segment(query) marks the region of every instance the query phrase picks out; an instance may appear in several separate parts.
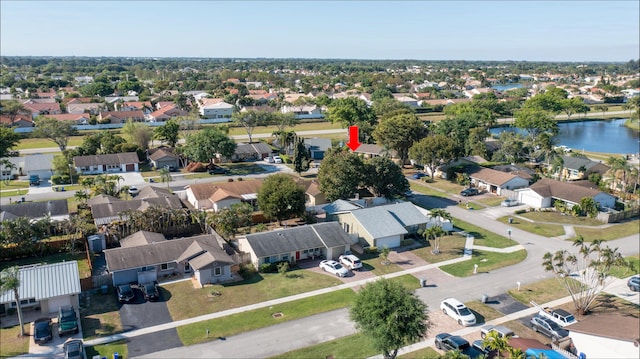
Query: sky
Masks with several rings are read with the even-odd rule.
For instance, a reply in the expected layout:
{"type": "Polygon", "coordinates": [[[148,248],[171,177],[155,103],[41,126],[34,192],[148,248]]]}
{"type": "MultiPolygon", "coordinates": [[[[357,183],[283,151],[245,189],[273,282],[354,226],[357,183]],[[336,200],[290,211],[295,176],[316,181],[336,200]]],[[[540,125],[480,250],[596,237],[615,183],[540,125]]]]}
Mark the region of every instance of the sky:
{"type": "Polygon", "coordinates": [[[480,1],[181,1],[60,1],[0,0],[0,56],[100,56],[145,57],[282,58],[377,59],[535,61],[610,61],[623,62],[640,58],[640,0],[608,1],[480,1]]]}

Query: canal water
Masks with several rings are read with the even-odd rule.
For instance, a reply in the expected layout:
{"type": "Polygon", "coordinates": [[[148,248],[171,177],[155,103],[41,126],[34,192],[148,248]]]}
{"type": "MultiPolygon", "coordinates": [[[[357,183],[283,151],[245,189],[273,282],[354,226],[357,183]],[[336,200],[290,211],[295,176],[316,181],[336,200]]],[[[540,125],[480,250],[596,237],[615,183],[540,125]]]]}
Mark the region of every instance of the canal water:
{"type": "MultiPolygon", "coordinates": [[[[559,123],[559,133],[555,138],[556,145],[563,145],[571,148],[575,151],[579,151],[583,150],[595,152],[626,154],[638,154],[640,151],[640,136],[639,131],[624,126],[626,119],[616,119],[612,120],[587,121],[559,123]]],[[[509,127],[502,128],[494,128],[490,130],[491,134],[497,135],[503,131],[508,131],[522,133],[526,133],[520,129],[509,127]]]]}

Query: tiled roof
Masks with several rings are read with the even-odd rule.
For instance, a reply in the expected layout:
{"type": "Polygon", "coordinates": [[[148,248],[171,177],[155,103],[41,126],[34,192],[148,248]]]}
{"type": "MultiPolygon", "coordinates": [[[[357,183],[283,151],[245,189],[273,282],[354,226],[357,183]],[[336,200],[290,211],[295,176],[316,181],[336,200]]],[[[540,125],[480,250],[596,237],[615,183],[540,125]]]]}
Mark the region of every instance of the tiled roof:
{"type": "Polygon", "coordinates": [[[194,195],[196,200],[201,200],[215,198],[222,196],[232,196],[242,198],[242,195],[256,194],[261,186],[263,181],[259,179],[255,179],[253,180],[237,181],[231,182],[209,183],[194,184],[189,186],[189,188],[194,195]],[[222,191],[220,195],[215,196],[218,191],[222,191]]]}
{"type": "Polygon", "coordinates": [[[518,176],[508,173],[487,168],[480,167],[474,171],[469,172],[469,176],[472,178],[481,180],[490,184],[496,185],[500,186],[510,181],[518,176]]]}
{"type": "Polygon", "coordinates": [[[154,149],[149,149],[149,154],[150,152],[149,158],[154,161],[155,161],[164,157],[178,158],[177,157],[170,148],[156,148],[154,149]]]}
{"type": "MultiPolygon", "coordinates": [[[[38,301],[51,298],[67,295],[75,295],[81,293],[78,265],[76,261],[67,261],[59,263],[41,265],[27,266],[19,268],[19,276],[20,286],[18,291],[21,299],[26,299],[33,298],[38,301]]],[[[5,291],[0,293],[0,303],[8,303],[15,300],[13,291],[5,291]]]]}

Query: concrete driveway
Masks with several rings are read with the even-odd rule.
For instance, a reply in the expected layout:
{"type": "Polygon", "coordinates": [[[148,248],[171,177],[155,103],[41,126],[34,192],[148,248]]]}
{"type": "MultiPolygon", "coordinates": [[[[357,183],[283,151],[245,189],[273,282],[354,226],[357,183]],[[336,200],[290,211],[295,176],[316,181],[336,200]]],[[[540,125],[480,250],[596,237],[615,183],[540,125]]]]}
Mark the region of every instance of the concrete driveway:
{"type": "MultiPolygon", "coordinates": [[[[150,302],[145,300],[140,289],[134,287],[133,289],[136,296],[135,300],[129,303],[123,303],[119,310],[122,324],[124,332],[132,330],[149,327],[170,322],[172,321],[166,302],[169,298],[164,297],[161,289],[161,299],[155,302],[150,302]]],[[[142,355],[154,352],[182,346],[182,343],[178,337],[176,329],[172,328],[151,334],[134,337],[129,339],[127,345],[130,356],[137,355],[142,355]]]]}
{"type": "MultiPolygon", "coordinates": [[[[78,324],[79,332],[76,334],[66,335],[61,337],[58,333],[57,324],[57,317],[49,315],[45,315],[42,317],[52,317],[52,335],[53,337],[51,341],[40,345],[35,343],[33,335],[30,336],[29,345],[29,358],[64,358],[63,346],[66,341],[74,339],[82,339],[82,329],[80,320],[78,320],[78,324]]],[[[30,333],[35,333],[33,323],[31,323],[30,333]]]]}
{"type": "Polygon", "coordinates": [[[123,185],[127,185],[129,186],[134,185],[145,184],[144,178],[143,177],[140,173],[134,172],[128,172],[124,173],[116,173],[116,175],[122,176],[123,180],[119,182],[123,185]]]}

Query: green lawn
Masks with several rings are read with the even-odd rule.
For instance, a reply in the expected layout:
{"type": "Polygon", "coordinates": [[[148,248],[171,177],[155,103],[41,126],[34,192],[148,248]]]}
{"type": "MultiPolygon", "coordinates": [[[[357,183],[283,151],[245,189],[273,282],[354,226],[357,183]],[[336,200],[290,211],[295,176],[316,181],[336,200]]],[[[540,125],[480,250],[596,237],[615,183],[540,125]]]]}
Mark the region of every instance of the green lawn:
{"type": "Polygon", "coordinates": [[[312,297],[275,305],[271,307],[258,309],[231,315],[222,318],[199,322],[183,326],[177,328],[178,334],[184,345],[190,345],[215,339],[219,337],[227,337],[240,333],[265,327],[283,322],[301,318],[324,312],[346,307],[352,304],[356,294],[352,289],[344,289],[338,291],[312,297]],[[277,313],[282,313],[281,317],[273,317],[277,313]],[[209,337],[205,336],[208,329],[209,337]]]}
{"type": "Polygon", "coordinates": [[[464,246],[466,241],[465,237],[457,235],[452,235],[448,236],[444,236],[439,239],[440,254],[436,254],[432,253],[433,248],[432,245],[412,250],[411,252],[415,254],[429,263],[435,263],[461,257],[464,251],[464,246]]]}
{"type": "Polygon", "coordinates": [[[434,349],[430,347],[426,347],[426,348],[418,350],[413,352],[398,356],[398,358],[405,359],[437,359],[441,358],[441,355],[434,349]]]}
{"type": "Polygon", "coordinates": [[[378,276],[382,275],[397,272],[403,269],[389,260],[387,264],[383,264],[381,259],[378,254],[366,254],[366,253],[359,256],[362,262],[364,270],[371,271],[378,276]]]}
{"type": "Polygon", "coordinates": [[[0,270],[16,265],[21,266],[40,263],[45,264],[60,263],[59,262],[75,260],[78,262],[78,267],[80,278],[90,277],[91,273],[87,259],[84,253],[78,253],[74,254],[70,253],[58,253],[40,257],[33,257],[25,258],[9,261],[0,261],[0,270]]]}
{"type": "Polygon", "coordinates": [[[564,235],[565,231],[563,226],[558,224],[534,223],[515,217],[506,216],[496,219],[503,223],[508,223],[508,218],[513,218],[513,223],[510,225],[514,227],[522,230],[536,234],[547,237],[554,237],[564,235]]]}
{"type": "Polygon", "coordinates": [[[0,190],[12,190],[29,188],[29,183],[28,181],[11,180],[8,184],[4,181],[0,181],[0,190]]]}
{"type": "Polygon", "coordinates": [[[31,325],[28,323],[24,325],[26,335],[23,337],[19,337],[20,333],[20,329],[19,325],[7,328],[0,328],[0,336],[1,340],[0,351],[0,358],[5,358],[17,356],[28,353],[29,351],[29,339],[30,341],[29,333],[31,325]]]}
{"type": "MultiPolygon", "coordinates": [[[[42,148],[59,147],[52,141],[47,139],[41,138],[26,138],[21,140],[19,144],[16,146],[15,150],[30,149],[42,148]]],[[[70,137],[67,146],[77,146],[81,145],[84,139],[84,135],[79,136],[74,136],[70,137]]]]}
{"type": "Polygon", "coordinates": [[[86,346],[85,349],[87,358],[92,358],[98,354],[101,358],[105,357],[109,359],[113,358],[113,353],[117,352],[120,358],[128,358],[127,340],[121,340],[105,344],[93,346],[86,346]]]}
{"type": "MultiPolygon", "coordinates": [[[[464,189],[464,186],[458,184],[444,179],[437,178],[431,182],[425,183],[426,187],[430,186],[452,194],[457,194],[464,189]]],[[[422,179],[427,178],[426,176],[422,179]]]]}
{"type": "Polygon", "coordinates": [[[585,241],[591,241],[594,239],[607,240],[611,240],[629,236],[640,233],[640,220],[635,219],[616,224],[605,229],[597,228],[575,227],[575,231],[577,235],[582,235],[585,241]]]}
{"type": "Polygon", "coordinates": [[[289,352],[273,357],[274,358],[288,359],[311,358],[327,358],[342,359],[365,358],[379,354],[374,348],[370,339],[361,334],[356,334],[349,336],[322,343],[312,346],[289,352]]]}
{"type": "MultiPolygon", "coordinates": [[[[292,128],[288,128],[287,130],[303,131],[307,131],[335,129],[340,129],[341,125],[338,123],[333,123],[326,121],[320,122],[313,122],[301,123],[297,125],[292,128]]],[[[262,134],[266,133],[270,134],[278,130],[275,126],[258,126],[254,129],[253,134],[262,134]]],[[[247,135],[246,130],[242,127],[231,127],[229,131],[229,135],[233,136],[238,135],[247,135]]]]}
{"type": "Polygon", "coordinates": [[[0,192],[0,197],[14,197],[15,200],[18,200],[20,196],[24,196],[28,193],[28,189],[19,189],[15,190],[11,190],[5,191],[0,192]]]}
{"type": "Polygon", "coordinates": [[[247,305],[315,290],[341,284],[340,280],[332,276],[304,270],[294,269],[284,276],[277,273],[261,274],[255,274],[244,281],[220,285],[214,285],[199,289],[194,289],[191,281],[184,281],[161,286],[164,297],[168,299],[167,306],[174,321],[247,305]],[[213,291],[217,291],[223,294],[219,297],[212,297],[208,294],[213,291]]]}
{"type": "Polygon", "coordinates": [[[551,278],[529,284],[522,285],[519,291],[515,288],[508,290],[508,294],[520,302],[530,307],[530,302],[533,301],[539,304],[541,304],[570,295],[567,291],[556,278],[551,278]]]}
{"type": "Polygon", "coordinates": [[[476,316],[478,323],[483,323],[495,319],[496,319],[501,317],[505,315],[498,311],[484,304],[479,301],[472,301],[465,303],[468,308],[473,311],[476,316]]]}
{"type": "Polygon", "coordinates": [[[479,251],[473,250],[473,258],[470,260],[452,264],[440,267],[440,269],[452,275],[460,277],[473,276],[474,264],[478,264],[477,275],[482,275],[485,273],[490,273],[492,270],[504,267],[518,263],[522,261],[526,258],[527,254],[526,250],[521,250],[511,253],[503,253],[479,251]]]}
{"type": "Polygon", "coordinates": [[[619,278],[625,278],[640,273],[640,255],[637,254],[633,256],[625,257],[625,259],[632,263],[634,269],[632,270],[622,267],[612,267],[611,270],[610,275],[619,278]]]}
{"type": "Polygon", "coordinates": [[[492,207],[499,206],[505,199],[505,197],[484,197],[486,198],[481,198],[477,200],[479,202],[487,206],[492,207]]]}
{"type": "Polygon", "coordinates": [[[81,309],[81,321],[84,339],[93,339],[118,333],[123,331],[116,294],[113,288],[106,294],[98,293],[89,295],[89,306],[81,309]]]}
{"type": "Polygon", "coordinates": [[[479,245],[490,247],[499,248],[505,248],[513,246],[519,243],[504,236],[499,235],[476,226],[467,222],[458,219],[454,219],[453,222],[454,226],[468,233],[474,237],[474,244],[479,245]]]}
{"type": "Polygon", "coordinates": [[[552,223],[574,225],[597,226],[603,225],[604,223],[596,219],[587,217],[577,217],[556,212],[527,212],[518,215],[538,222],[547,222],[552,223]]]}
{"type": "Polygon", "coordinates": [[[431,196],[444,198],[448,198],[449,193],[439,191],[426,186],[424,184],[420,184],[413,181],[411,181],[410,184],[410,188],[414,191],[422,194],[431,196]]]}

